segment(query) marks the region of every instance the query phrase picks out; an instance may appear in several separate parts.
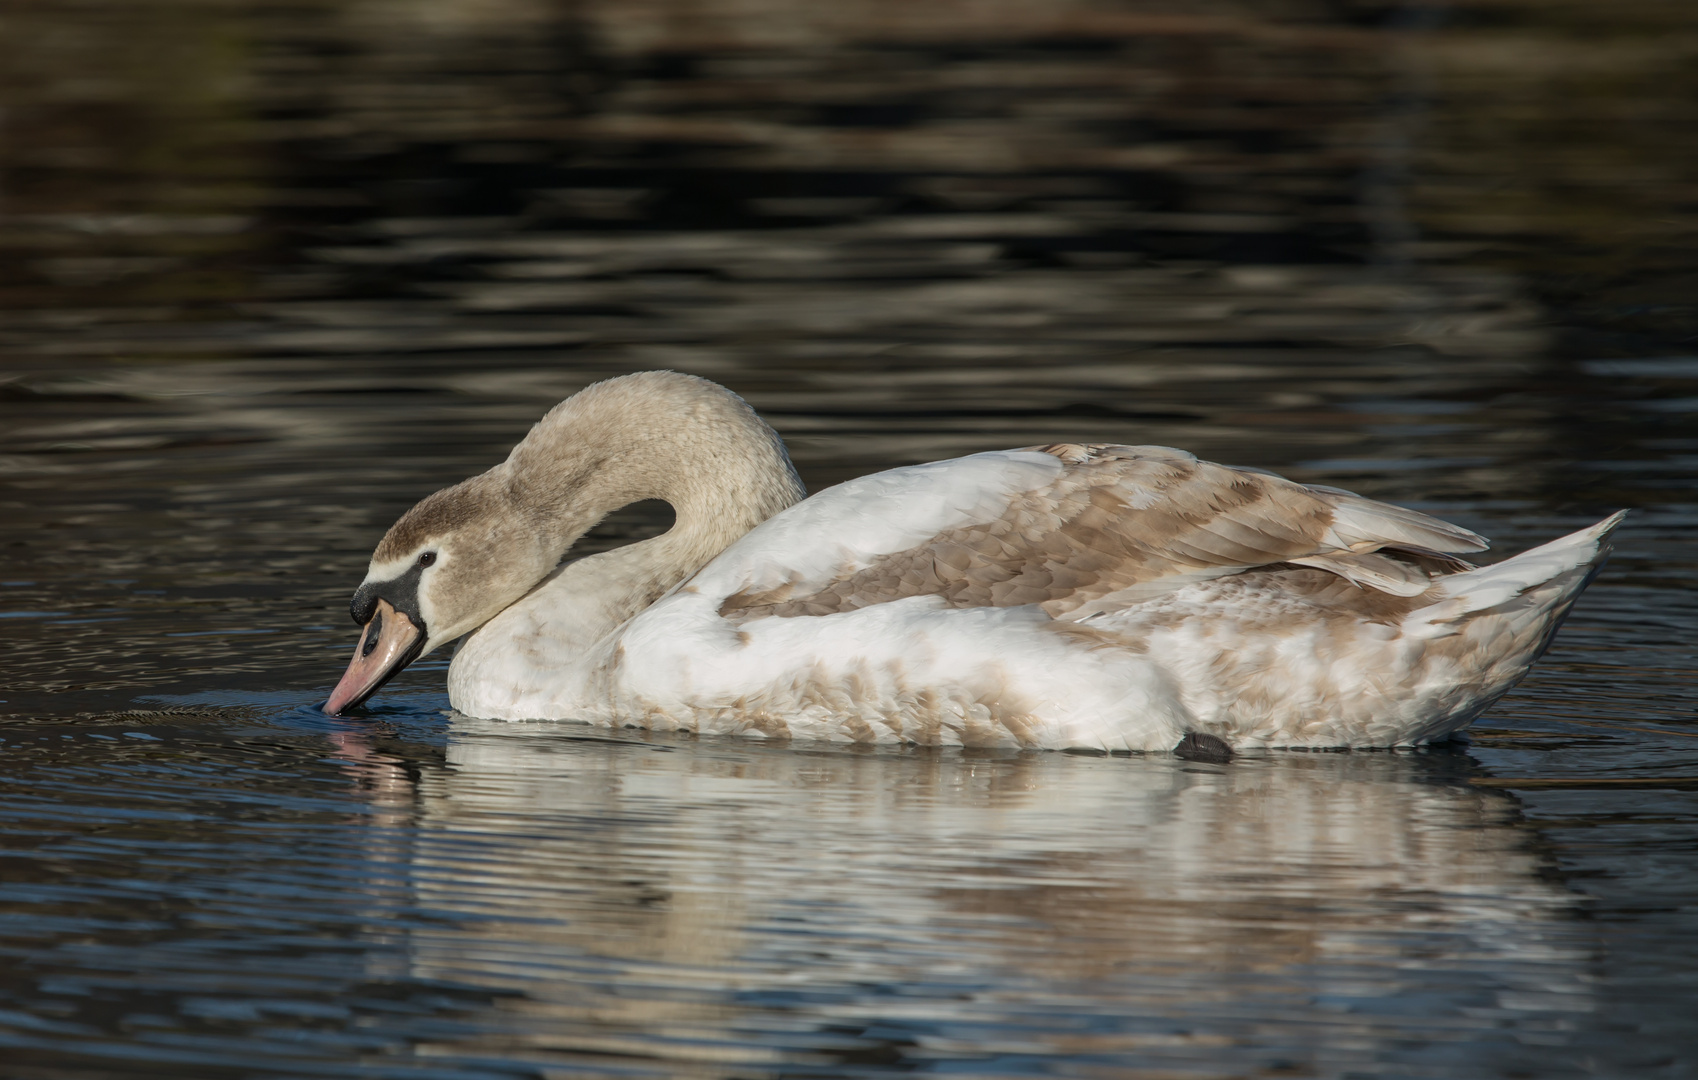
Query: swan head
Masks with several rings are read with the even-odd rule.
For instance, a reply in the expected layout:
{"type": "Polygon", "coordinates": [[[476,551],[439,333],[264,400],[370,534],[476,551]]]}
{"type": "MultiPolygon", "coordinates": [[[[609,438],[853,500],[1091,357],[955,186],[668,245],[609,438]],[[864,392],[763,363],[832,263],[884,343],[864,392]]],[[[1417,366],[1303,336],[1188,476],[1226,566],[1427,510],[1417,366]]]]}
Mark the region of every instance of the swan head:
{"type": "Polygon", "coordinates": [[[364,628],[352,661],[324,707],[333,716],[364,701],[406,665],[489,621],[548,577],[578,538],[608,513],[645,498],[670,502],[678,519],[665,570],[680,581],[759,523],[805,495],[779,437],[735,394],[706,380],[673,372],[636,372],[592,385],[548,411],[501,464],[462,483],[435,493],[404,514],[384,536],[351,603],[352,618],[364,628]]]}
{"type": "Polygon", "coordinates": [[[509,488],[492,472],[431,495],[408,511],[392,526],[375,551],[366,576],[351,598],[350,614],[363,629],[350,664],[324,706],[325,712],[336,716],[366,700],[409,664],[486,622],[523,595],[550,572],[558,558],[514,504],[509,488]]]}

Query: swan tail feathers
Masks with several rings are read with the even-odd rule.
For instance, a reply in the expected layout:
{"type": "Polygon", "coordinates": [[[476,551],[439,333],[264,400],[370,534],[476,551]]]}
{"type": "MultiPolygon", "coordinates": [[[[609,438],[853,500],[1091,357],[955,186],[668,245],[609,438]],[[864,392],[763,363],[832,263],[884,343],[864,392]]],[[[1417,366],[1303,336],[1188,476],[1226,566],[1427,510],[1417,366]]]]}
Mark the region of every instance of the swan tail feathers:
{"type": "Polygon", "coordinates": [[[1625,509],[1590,527],[1555,540],[1498,563],[1445,577],[1435,583],[1440,599],[1411,613],[1405,625],[1406,631],[1433,638],[1456,634],[1487,616],[1521,646],[1510,651],[1519,653],[1533,646],[1522,662],[1530,664],[1543,654],[1580,593],[1602,569],[1611,551],[1611,537],[1626,515],[1625,509]]]}

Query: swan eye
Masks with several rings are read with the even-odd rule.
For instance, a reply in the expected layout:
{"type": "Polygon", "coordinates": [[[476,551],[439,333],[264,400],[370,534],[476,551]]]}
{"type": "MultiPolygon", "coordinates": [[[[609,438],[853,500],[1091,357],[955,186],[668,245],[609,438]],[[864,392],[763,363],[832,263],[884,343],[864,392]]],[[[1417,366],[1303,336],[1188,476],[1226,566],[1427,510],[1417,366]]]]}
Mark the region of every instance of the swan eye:
{"type": "Polygon", "coordinates": [[[433,552],[425,552],[419,556],[416,564],[422,568],[432,566],[436,560],[436,554],[433,552]]]}

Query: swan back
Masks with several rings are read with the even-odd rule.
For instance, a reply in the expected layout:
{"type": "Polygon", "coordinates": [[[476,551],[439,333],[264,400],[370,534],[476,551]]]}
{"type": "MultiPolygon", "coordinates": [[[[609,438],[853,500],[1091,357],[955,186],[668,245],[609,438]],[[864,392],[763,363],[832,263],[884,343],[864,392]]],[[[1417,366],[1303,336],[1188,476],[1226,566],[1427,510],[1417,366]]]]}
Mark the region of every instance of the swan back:
{"type": "Polygon", "coordinates": [[[1436,519],[1334,489],[1313,489],[1270,474],[1215,465],[1170,448],[1064,445],[988,454],[897,470],[844,484],[767,523],[707,570],[697,585],[724,596],[719,613],[736,619],[824,615],[925,594],[955,608],[1037,605],[1050,617],[1079,621],[1169,592],[1185,584],[1278,563],[1312,566],[1380,592],[1406,596],[1424,594],[1434,578],[1427,566],[1453,572],[1468,566],[1444,553],[1483,549],[1483,537],[1436,519]]]}

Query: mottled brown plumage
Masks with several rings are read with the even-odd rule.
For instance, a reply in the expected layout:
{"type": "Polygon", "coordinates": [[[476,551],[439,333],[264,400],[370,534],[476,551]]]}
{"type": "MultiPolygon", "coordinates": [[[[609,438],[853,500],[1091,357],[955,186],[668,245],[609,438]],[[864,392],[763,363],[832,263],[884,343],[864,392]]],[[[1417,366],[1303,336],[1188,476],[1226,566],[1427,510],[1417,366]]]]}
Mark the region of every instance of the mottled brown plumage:
{"type": "Polygon", "coordinates": [[[884,557],[798,596],[795,584],[727,597],[719,614],[736,619],[825,615],[921,595],[935,595],[951,608],[1038,605],[1053,618],[1081,619],[1109,607],[1145,599],[1187,582],[1274,564],[1300,563],[1352,584],[1352,590],[1418,596],[1435,576],[1468,567],[1442,551],[1480,549],[1480,537],[1434,519],[1332,489],[1306,487],[1276,476],[1202,462],[1182,452],[1160,447],[1058,444],[1031,448],[1060,459],[1067,467],[1052,483],[1015,496],[1001,517],[939,534],[923,544],[884,557]]]}
{"type": "Polygon", "coordinates": [[[379,564],[407,557],[423,548],[428,542],[474,526],[491,515],[492,501],[498,497],[499,489],[479,476],[431,494],[406,512],[386,533],[375,550],[372,559],[379,564]]]}

